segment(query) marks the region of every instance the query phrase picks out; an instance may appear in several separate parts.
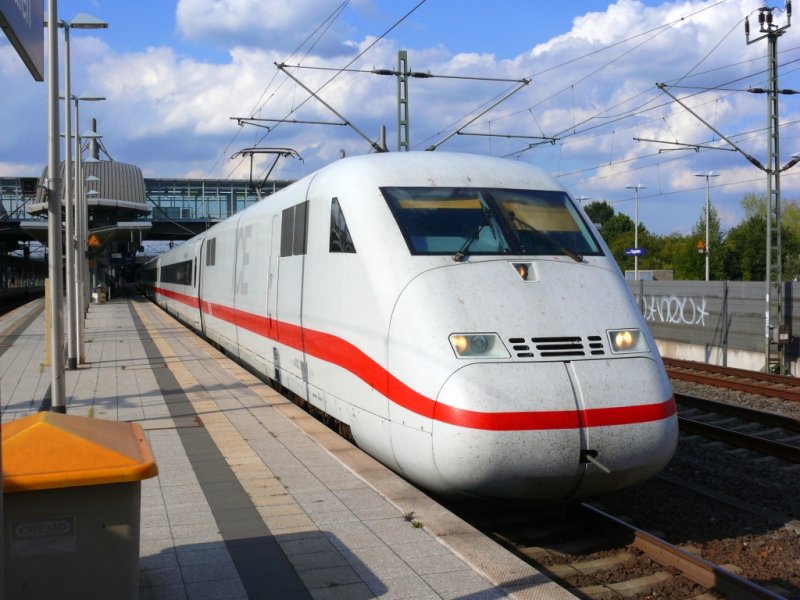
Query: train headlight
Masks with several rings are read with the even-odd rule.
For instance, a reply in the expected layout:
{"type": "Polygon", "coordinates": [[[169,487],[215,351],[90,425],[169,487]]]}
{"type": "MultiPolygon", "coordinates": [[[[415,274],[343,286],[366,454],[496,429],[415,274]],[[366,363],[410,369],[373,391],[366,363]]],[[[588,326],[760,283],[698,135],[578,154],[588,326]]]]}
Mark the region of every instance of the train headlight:
{"type": "Polygon", "coordinates": [[[508,358],[510,355],[497,334],[491,333],[481,333],[479,334],[452,334],[449,338],[450,343],[455,353],[458,358],[508,358]]]}
{"type": "Polygon", "coordinates": [[[609,340],[613,353],[620,353],[645,352],[649,351],[649,347],[641,331],[637,329],[619,329],[608,331],[609,340]]]}
{"type": "Polygon", "coordinates": [[[534,272],[533,264],[528,262],[515,262],[511,264],[523,281],[535,281],[536,279],[535,270],[534,272]]]}

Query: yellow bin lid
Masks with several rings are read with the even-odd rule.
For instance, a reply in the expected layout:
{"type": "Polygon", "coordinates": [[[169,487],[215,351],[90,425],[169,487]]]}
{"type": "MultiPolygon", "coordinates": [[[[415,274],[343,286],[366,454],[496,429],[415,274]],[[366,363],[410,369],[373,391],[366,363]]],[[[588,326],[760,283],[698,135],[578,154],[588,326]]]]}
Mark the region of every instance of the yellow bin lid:
{"type": "Polygon", "coordinates": [[[2,461],[3,489],[4,493],[138,481],[158,475],[158,469],[142,428],[138,424],[95,419],[50,412],[41,412],[2,425],[2,461]]]}

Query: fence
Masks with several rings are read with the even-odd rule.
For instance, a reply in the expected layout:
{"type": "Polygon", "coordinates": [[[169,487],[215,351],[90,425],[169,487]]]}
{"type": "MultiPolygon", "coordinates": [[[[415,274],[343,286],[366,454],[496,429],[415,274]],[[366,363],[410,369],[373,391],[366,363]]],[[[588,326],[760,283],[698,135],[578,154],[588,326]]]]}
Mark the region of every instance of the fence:
{"type": "MultiPolygon", "coordinates": [[[[664,348],[661,353],[669,356],[680,351],[686,355],[688,346],[694,349],[694,359],[750,368],[764,362],[766,298],[765,282],[704,281],[628,281],[628,285],[639,303],[653,335],[664,348]]],[[[800,351],[800,303],[800,282],[783,283],[784,316],[793,336],[787,348],[790,361],[796,364],[800,351]]]]}

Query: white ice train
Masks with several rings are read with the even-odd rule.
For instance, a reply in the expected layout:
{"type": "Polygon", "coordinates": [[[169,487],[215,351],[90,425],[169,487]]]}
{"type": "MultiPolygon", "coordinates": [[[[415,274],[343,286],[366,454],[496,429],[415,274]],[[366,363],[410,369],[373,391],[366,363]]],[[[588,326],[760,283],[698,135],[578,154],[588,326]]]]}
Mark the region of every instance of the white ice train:
{"type": "Polygon", "coordinates": [[[643,481],[660,471],[672,457],[678,436],[674,398],[653,338],[609,251],[580,208],[550,176],[530,165],[494,158],[439,152],[382,153],[340,160],[274,194],[145,265],[142,282],[157,303],[246,364],[349,427],[358,446],[411,481],[434,492],[488,497],[558,500],[592,497],[643,481]]]}

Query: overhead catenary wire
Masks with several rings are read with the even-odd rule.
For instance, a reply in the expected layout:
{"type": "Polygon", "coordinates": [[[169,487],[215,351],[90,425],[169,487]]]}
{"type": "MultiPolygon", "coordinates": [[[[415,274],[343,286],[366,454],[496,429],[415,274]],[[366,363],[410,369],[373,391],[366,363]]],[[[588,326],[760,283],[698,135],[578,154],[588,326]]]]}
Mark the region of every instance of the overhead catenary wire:
{"type": "MultiPolygon", "coordinates": [[[[664,84],[659,84],[658,87],[669,95],[685,109],[699,119],[718,135],[732,146],[737,151],[743,154],[749,161],[763,171],[764,168],[758,160],[748,153],[744,151],[731,141],[730,138],[722,134],[715,128],[701,118],[688,107],[668,92],[666,92],[664,84]]],[[[720,90],[720,86],[712,88],[701,88],[697,85],[695,89],[700,89],[703,93],[720,90]]],[[[698,65],[707,59],[707,58],[711,53],[710,51],[698,64],[698,65]]],[[[720,46],[721,42],[715,45],[714,50],[715,50],[720,46]]],[[[682,77],[677,80],[679,82],[681,81],[686,77],[682,77]]],[[[697,67],[694,67],[688,72],[690,73],[697,67]]],[[[657,163],[656,165],[657,169],[661,163],[657,163]]],[[[794,93],[791,89],[786,92],[794,93]]],[[[733,29],[725,36],[726,37],[729,35],[733,29]]],[[[687,86],[678,86],[681,87],[689,87],[687,86]]],[[[737,25],[738,25],[742,22],[740,21],[737,25]]]]}
{"type": "MultiPolygon", "coordinates": [[[[602,164],[585,167],[568,172],[555,174],[561,179],[571,176],[598,170],[600,168],[631,163],[660,155],[656,152],[621,160],[608,164],[602,164]]],[[[757,135],[762,135],[767,128],[763,127],[761,128],[747,131],[729,136],[735,139],[746,141],[753,138],[757,135]]],[[[599,175],[582,180],[583,184],[598,180],[606,179],[619,176],[619,173],[616,172],[605,175],[599,175]]],[[[702,153],[710,151],[712,149],[703,145],[711,143],[716,140],[698,142],[701,149],[698,151],[702,153]]],[[[782,123],[783,128],[800,125],[800,119],[782,123]]],[[[658,164],[663,164],[669,162],[685,160],[682,156],[673,158],[661,160],[658,164]]],[[[653,168],[654,164],[649,164],[637,167],[628,170],[628,172],[637,170],[653,168]]],[[[721,150],[734,151],[732,148],[715,148],[715,150],[721,150]]]]}
{"type": "MultiPolygon", "coordinates": [[[[569,143],[567,138],[579,136],[594,129],[599,129],[608,124],[606,122],[580,130],[575,130],[571,132],[567,129],[560,134],[559,140],[562,145],[569,143]]],[[[758,72],[739,77],[720,85],[730,85],[731,83],[759,76],[765,73],[765,70],[761,69],[758,72]]],[[[640,115],[671,104],[671,102],[663,102],[659,104],[639,111],[635,114],[640,115]]],[[[715,90],[718,88],[697,88],[701,90],[695,94],[691,94],[685,97],[698,96],[715,90]]],[[[528,147],[516,152],[511,153],[505,156],[517,156],[524,151],[535,148],[539,144],[533,144],[528,147]]],[[[616,121],[623,120],[633,115],[626,113],[622,113],[615,118],[616,121]]],[[[582,169],[582,171],[591,171],[606,165],[604,164],[582,169]]],[[[610,132],[604,132],[598,135],[614,135],[618,130],[614,130],[610,132]]],[[[794,62],[800,61],[800,59],[796,59],[792,61],[787,61],[787,64],[794,62]]],[[[788,71],[783,71],[790,73],[796,71],[796,68],[788,71]]],[[[742,61],[736,64],[743,64],[750,61],[742,61]]],[[[686,112],[686,109],[682,108],[679,112],[686,112]]],[[[636,127],[637,123],[628,127],[629,128],[636,127]]],[[[647,102],[652,102],[653,98],[647,102]]],[[[713,101],[718,101],[718,98],[713,101]]],[[[592,120],[588,119],[585,122],[592,120]]],[[[637,125],[643,125],[641,123],[637,125]]]]}
{"type": "MultiPolygon", "coordinates": [[[[448,79],[501,82],[520,82],[524,79],[516,78],[508,78],[488,77],[434,74],[427,72],[409,72],[404,75],[415,78],[427,78],[448,79]]],[[[285,65],[286,68],[293,68],[311,70],[330,71],[371,74],[396,76],[402,74],[398,71],[389,69],[364,69],[342,68],[307,65],[285,65]]]]}
{"type": "MultiPolygon", "coordinates": [[[[601,112],[591,116],[578,123],[574,123],[560,131],[550,134],[552,137],[561,140],[579,135],[594,128],[592,127],[580,130],[579,127],[596,119],[609,119],[602,114],[614,107],[610,107],[601,112]]],[[[616,120],[621,120],[625,118],[663,107],[666,103],[661,103],[654,106],[649,106],[657,101],[657,96],[654,95],[643,103],[631,110],[620,114],[616,120]]],[[[721,41],[716,44],[713,50],[708,53],[694,66],[684,75],[677,79],[678,82],[694,75],[692,75],[699,65],[706,61],[709,56],[713,53],[735,28],[735,26],[727,33],[721,41]]],[[[505,155],[507,157],[514,157],[518,158],[526,151],[539,147],[539,144],[532,144],[505,155]]],[[[527,107],[526,110],[532,113],[532,109],[544,102],[573,87],[576,82],[572,82],[558,92],[532,106],[527,107]]],[[[644,90],[636,95],[621,102],[614,106],[621,106],[635,98],[651,93],[651,90],[644,90]]],[[[705,8],[690,15],[673,21],[666,25],[670,26],[702,11],[717,6],[722,3],[716,3],[716,4],[705,8]]],[[[494,122],[517,115],[522,111],[518,111],[505,115],[493,117],[494,122]]],[[[666,26],[661,26],[648,31],[657,31],[666,26]]],[[[608,124],[607,122],[596,126],[601,127],[608,124]]],[[[738,20],[737,25],[742,22],[738,20]]],[[[717,70],[712,69],[706,72],[717,70]]],[[[699,76],[701,73],[694,73],[699,76]]],[[[741,61],[744,63],[749,61],[741,61]]],[[[606,63],[606,66],[611,63],[606,63]]]]}
{"type": "MultiPolygon", "coordinates": [[[[657,111],[670,104],[658,101],[658,93],[651,90],[645,90],[634,97],[645,98],[636,106],[611,114],[615,107],[604,107],[601,111],[582,119],[580,113],[576,114],[575,122],[569,124],[569,129],[565,128],[566,133],[559,138],[558,142],[560,146],[567,146],[573,142],[578,142],[588,136],[609,136],[613,139],[618,140],[621,131],[634,127],[641,126],[642,122],[624,127],[615,126],[628,118],[646,117],[649,113],[656,120],[661,119],[666,129],[671,129],[669,119],[671,121],[684,111],[673,111],[667,115],[654,115],[657,111]]],[[[707,53],[701,60],[679,78],[671,80],[670,85],[680,83],[689,87],[687,82],[694,81],[703,74],[723,71],[733,65],[727,65],[699,71],[699,67],[707,63],[709,58],[719,47],[722,42],[718,41],[712,51],[707,53]]],[[[536,125],[543,138],[549,139],[553,129],[551,125],[545,125],[550,131],[545,132],[539,123],[533,109],[537,104],[524,109],[529,112],[529,117],[536,125]]],[[[737,88],[727,88],[720,84],[704,89],[699,86],[695,86],[699,95],[709,92],[726,92],[737,93],[737,88]]],[[[506,133],[497,125],[504,119],[508,119],[512,113],[492,116],[492,131],[499,132],[494,136],[501,137],[506,133]]],[[[603,164],[584,169],[588,172],[599,167],[616,164],[613,158],[613,150],[604,154],[607,159],[603,164]]],[[[458,134],[467,135],[473,134],[473,130],[483,125],[489,126],[487,122],[478,120],[468,128],[458,134]]],[[[690,14],[682,16],[679,20],[684,20],[700,12],[714,8],[724,3],[718,2],[690,14]]],[[[712,102],[719,104],[722,100],[718,97],[710,100],[703,99],[703,103],[712,102]]],[[[605,47],[583,55],[588,56],[596,54],[607,49],[605,47]]],[[[660,32],[666,25],[661,25],[647,31],[660,32]]],[[[743,64],[759,59],[753,58],[735,64],[743,64]]],[[[325,70],[336,70],[338,76],[342,71],[341,69],[327,68],[325,70]]],[[[293,107],[292,112],[296,112],[303,105],[293,107]]],[[[573,62],[581,57],[575,57],[565,62],[573,62]]],[[[570,89],[574,89],[575,82],[569,82],[570,89]]],[[[622,103],[616,103],[616,107],[620,108],[626,105],[622,103]]],[[[348,69],[344,70],[359,72],[363,69],[348,69]]],[[[583,75],[584,81],[594,74],[583,75]]],[[[648,160],[651,155],[645,155],[640,159],[648,160]]],[[[635,100],[630,98],[626,100],[628,105],[635,100]]],[[[615,42],[616,47],[625,41],[615,42]]],[[[515,136],[512,132],[508,132],[508,137],[515,136]]],[[[300,68],[316,68],[299,65],[300,68]]],[[[791,49],[781,52],[789,52],[797,49],[791,49]]],[[[522,132],[517,139],[523,139],[522,132]]],[[[546,71],[556,67],[550,66],[546,71]]],[[[479,132],[477,135],[488,135],[479,132]]],[[[639,36],[646,35],[643,31],[639,36]]],[[[263,136],[259,139],[263,140],[263,136]]]]}
{"type": "MultiPolygon", "coordinates": [[[[561,148],[567,143],[566,138],[582,136],[593,129],[599,129],[608,125],[609,121],[608,117],[604,117],[603,113],[601,112],[585,120],[582,124],[587,123],[594,119],[603,118],[604,123],[582,129],[579,129],[579,124],[573,124],[570,131],[565,127],[559,138],[561,148]]],[[[652,105],[657,101],[657,97],[654,95],[643,103],[631,110],[623,112],[613,118],[612,121],[617,120],[622,120],[632,116],[644,114],[646,112],[650,112],[656,109],[665,107],[670,102],[660,102],[654,106],[652,105]]],[[[697,67],[701,64],[706,61],[711,52],[705,56],[684,75],[680,77],[677,81],[683,81],[687,79],[702,75],[702,74],[719,70],[721,68],[710,69],[702,73],[697,72],[697,67]]],[[[510,156],[519,155],[521,151],[527,150],[539,145],[533,144],[527,147],[505,156],[510,156]]],[[[593,171],[605,165],[597,165],[584,169],[580,171],[593,171]]],[[[504,116],[493,116],[493,124],[509,116],[504,116]]],[[[615,129],[610,132],[605,132],[597,135],[608,135],[615,136],[618,130],[615,129]]],[[[645,90],[636,95],[639,97],[643,95],[652,94],[652,90],[645,90]]],[[[533,107],[528,107],[526,110],[535,118],[533,111],[533,107]]],[[[630,101],[633,98],[629,98],[615,106],[620,106],[630,101]]],[[[737,64],[743,64],[758,59],[750,59],[747,61],[741,61],[737,64]]],[[[719,47],[721,42],[715,45],[715,49],[719,47]]],[[[515,113],[511,113],[511,115],[519,114],[519,110],[515,113]]],[[[608,108],[603,111],[606,112],[611,109],[608,108]]],[[[713,101],[718,103],[718,98],[713,101]]],[[[648,158],[646,155],[640,158],[648,158]]],[[[752,76],[752,74],[741,79],[752,76]]],[[[554,133],[554,138],[558,135],[554,133]]],[[[561,157],[561,151],[558,156],[561,157]]],[[[638,158],[634,158],[633,160],[638,160],[638,158]]],[[[730,31],[726,36],[730,35],[730,31]]]]}
{"type": "MultiPolygon", "coordinates": [[[[348,68],[362,57],[411,15],[424,4],[428,0],[420,0],[417,4],[396,21],[385,31],[368,45],[364,50],[350,60],[331,77],[315,90],[303,101],[298,106],[291,109],[286,115],[283,120],[287,119],[332,82],[348,68]]],[[[272,130],[280,126],[279,122],[272,130]]],[[[264,139],[267,134],[264,134],[260,141],[264,139]]]]}
{"type": "MultiPolygon", "coordinates": [[[[350,2],[350,0],[343,0],[304,40],[286,59],[290,59],[295,54],[319,33],[316,41],[312,43],[304,56],[310,52],[330,27],[342,13],[345,8],[350,2]]],[[[258,114],[263,104],[259,104],[272,86],[278,75],[277,69],[273,74],[273,76],[251,109],[248,113],[251,116],[258,114]]],[[[217,159],[207,172],[207,178],[227,154],[233,144],[241,132],[240,128],[233,136],[217,159]]],[[[223,178],[227,179],[230,175],[238,166],[229,170],[229,174],[223,178]]],[[[261,141],[258,139],[255,145],[261,141]]],[[[279,84],[279,89],[282,84],[279,84]]]]}
{"type": "MultiPolygon", "coordinates": [[[[720,46],[721,42],[715,45],[714,49],[710,52],[699,62],[683,76],[677,79],[676,82],[681,82],[688,78],[695,76],[700,74],[695,72],[698,66],[704,62],[712,52],[720,46]]],[[[571,127],[572,131],[569,131],[566,127],[562,133],[562,137],[575,137],[586,133],[596,127],[591,127],[579,130],[574,123],[571,127]]],[[[663,102],[656,107],[650,106],[656,98],[650,98],[642,105],[640,107],[645,107],[645,112],[650,112],[656,108],[660,108],[664,106],[663,102]]],[[[706,93],[716,91],[727,91],[722,86],[718,86],[710,88],[701,88],[697,86],[697,90],[703,90],[699,93],[706,93]]],[[[655,154],[651,154],[624,160],[628,162],[643,160],[649,157],[656,156],[655,154]]],[[[581,169],[575,172],[594,171],[606,165],[597,165],[592,167],[581,169]]],[[[596,135],[612,135],[612,140],[618,130],[615,129],[610,132],[605,132],[596,135]]],[[[656,165],[649,164],[641,168],[651,168],[654,166],[658,169],[664,161],[662,161],[655,164],[656,165]]],[[[621,118],[626,118],[636,113],[627,112],[620,115],[621,118]]],[[[574,172],[563,174],[560,173],[561,170],[559,166],[559,176],[564,176],[574,174],[574,172]]],[[[595,115],[591,118],[583,122],[586,123],[595,118],[602,115],[602,113],[599,115],[595,115]]],[[[558,144],[562,149],[566,142],[563,140],[558,140],[562,143],[558,144]]],[[[747,180],[741,183],[745,183],[755,181],[760,181],[760,177],[759,179],[747,180]]],[[[502,116],[493,118],[495,122],[505,117],[502,116]]],[[[687,190],[677,190],[669,193],[680,193],[687,190]]],[[[638,95],[639,97],[650,92],[647,90],[638,95]]],[[[782,128],[790,125],[787,123],[781,123],[782,128]]],[[[752,74],[739,79],[743,79],[754,76],[752,74]]],[[[559,164],[561,160],[561,152],[559,152],[559,164]]],[[[532,113],[532,107],[528,107],[528,110],[532,113]]],[[[741,65],[749,61],[741,61],[741,65]]],[[[718,103],[719,99],[717,98],[713,101],[718,103]]],[[[677,158],[674,160],[683,160],[683,158],[677,158]]],[[[603,127],[602,125],[598,125],[597,128],[603,127]]],[[[680,112],[687,112],[685,109],[680,112]]],[[[621,164],[623,161],[621,161],[616,164],[621,164]]],[[[709,71],[718,70],[719,69],[713,69],[709,71]]],[[[730,91],[740,91],[731,89],[730,91]]],[[[534,146],[529,146],[526,150],[534,146]]],[[[759,59],[750,59],[754,61],[759,59]]],[[[730,35],[730,31],[726,36],[730,35]]],[[[764,73],[764,71],[760,71],[760,73],[764,73]]],[[[637,114],[642,114],[641,112],[637,114]]]]}
{"type": "MultiPolygon", "coordinates": [[[[590,56],[626,42],[627,41],[646,35],[652,32],[656,32],[656,35],[671,27],[680,22],[686,18],[693,16],[720,4],[724,3],[724,0],[720,1],[710,6],[703,8],[688,15],[675,20],[665,25],[661,25],[644,32],[642,32],[613,44],[609,44],[603,48],[584,55],[582,56],[590,56]]],[[[335,77],[349,68],[361,55],[352,60],[348,65],[343,68],[338,70],[336,75],[333,76],[335,77]]],[[[448,130],[447,126],[437,134],[428,137],[424,142],[426,143],[433,137],[435,137],[443,132],[448,130]]],[[[577,58],[562,62],[559,66],[563,66],[564,64],[568,64],[583,57],[575,57],[577,58]]],[[[326,85],[334,78],[331,79],[320,87],[317,91],[321,90],[326,85]]],[[[294,108],[290,113],[295,111],[302,106],[305,102],[300,105],[294,108]]],[[[460,120],[456,120],[450,127],[454,127],[460,120]]],[[[621,55],[624,56],[629,52],[633,50],[629,50],[621,55]]],[[[587,74],[583,79],[587,78],[591,76],[591,74],[587,74]]],[[[552,69],[546,69],[540,72],[541,73],[548,71],[552,69]]],[[[612,62],[615,60],[619,60],[620,57],[617,57],[610,62],[612,62]]],[[[409,14],[415,10],[419,5],[416,6],[409,14]]],[[[466,116],[461,119],[462,121],[466,116]]],[[[644,43],[649,40],[645,40],[644,43]]],[[[324,67],[321,69],[325,69],[324,67]]]]}
{"type": "MultiPolygon", "coordinates": [[[[655,32],[644,43],[650,41],[665,31],[683,22],[688,19],[727,2],[727,0],[721,0],[715,3],[683,16],[679,17],[668,23],[660,25],[627,37],[592,51],[564,61],[539,71],[528,74],[527,79],[534,79],[549,72],[612,49],[618,46],[655,32]]],[[[512,118],[526,111],[530,110],[567,91],[575,84],[587,78],[583,76],[580,80],[571,82],[557,92],[529,106],[509,114],[504,118],[512,118]]],[[[605,63],[591,74],[595,74],[618,60],[619,56],[605,63]]],[[[637,48],[643,45],[639,44],[637,48]]],[[[497,118],[492,120],[501,120],[497,118]]]]}
{"type": "MultiPolygon", "coordinates": [[[[671,190],[666,192],[660,191],[656,193],[646,194],[640,194],[639,201],[662,197],[673,196],[690,192],[701,191],[706,189],[706,184],[689,188],[684,188],[676,190],[671,190]]],[[[748,179],[744,179],[711,185],[710,189],[717,189],[759,183],[763,183],[763,177],[756,177],[748,179]]],[[[609,204],[619,204],[632,201],[633,197],[620,198],[622,199],[603,200],[609,204]]],[[[783,177],[800,177],[800,172],[783,174],[783,177]]],[[[718,204],[721,201],[717,200],[718,204]]]]}

